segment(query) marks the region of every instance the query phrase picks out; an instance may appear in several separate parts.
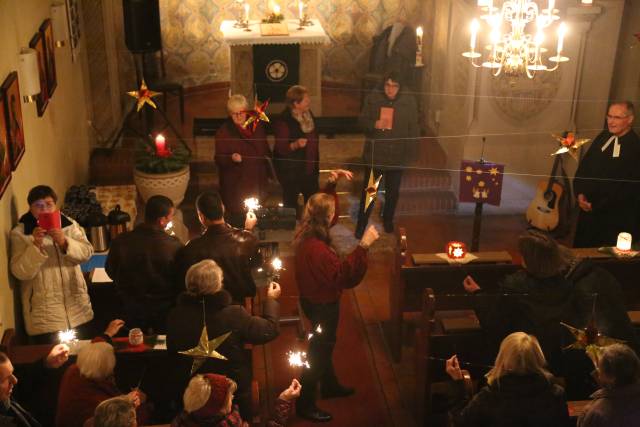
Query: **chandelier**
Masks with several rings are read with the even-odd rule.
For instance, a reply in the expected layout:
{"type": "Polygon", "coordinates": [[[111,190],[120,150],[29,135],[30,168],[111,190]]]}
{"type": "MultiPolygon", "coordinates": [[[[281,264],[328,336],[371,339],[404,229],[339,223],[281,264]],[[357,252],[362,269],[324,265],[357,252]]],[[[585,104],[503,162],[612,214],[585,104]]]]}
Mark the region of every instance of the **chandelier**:
{"type": "Polygon", "coordinates": [[[478,6],[482,12],[480,19],[486,22],[490,30],[489,35],[489,43],[483,49],[482,45],[476,49],[478,40],[478,32],[480,28],[480,21],[474,19],[471,24],[470,50],[461,54],[469,59],[474,67],[482,67],[490,69],[494,76],[498,76],[503,72],[510,76],[516,76],[525,75],[532,79],[537,71],[555,71],[561,62],[566,62],[570,59],[562,55],[564,37],[566,33],[566,25],[562,23],[558,24],[556,54],[548,58],[548,65],[543,62],[543,54],[548,51],[544,46],[546,39],[545,30],[559,20],[558,10],[554,8],[556,0],[548,0],[547,8],[541,10],[535,1],[519,0],[504,1],[501,7],[495,7],[492,0],[478,0],[478,6]],[[483,56],[482,50],[486,51],[483,56]]]}

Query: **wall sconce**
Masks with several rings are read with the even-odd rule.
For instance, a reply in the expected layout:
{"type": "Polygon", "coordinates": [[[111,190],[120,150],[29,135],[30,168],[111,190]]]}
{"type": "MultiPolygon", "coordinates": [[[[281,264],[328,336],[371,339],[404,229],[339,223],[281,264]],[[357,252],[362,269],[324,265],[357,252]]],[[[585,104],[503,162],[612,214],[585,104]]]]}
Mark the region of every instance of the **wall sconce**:
{"type": "Polygon", "coordinates": [[[447,258],[459,260],[464,258],[467,252],[466,246],[463,242],[452,241],[447,244],[446,249],[447,258]]]}
{"type": "Polygon", "coordinates": [[[20,89],[25,103],[31,103],[35,101],[36,97],[41,91],[38,64],[38,57],[35,49],[28,48],[24,48],[20,51],[19,58],[19,62],[18,66],[19,72],[19,79],[20,89]]]}
{"type": "Polygon", "coordinates": [[[53,35],[55,42],[56,47],[64,47],[68,38],[68,34],[67,17],[66,7],[64,3],[56,2],[51,5],[51,18],[53,30],[53,35]]]}

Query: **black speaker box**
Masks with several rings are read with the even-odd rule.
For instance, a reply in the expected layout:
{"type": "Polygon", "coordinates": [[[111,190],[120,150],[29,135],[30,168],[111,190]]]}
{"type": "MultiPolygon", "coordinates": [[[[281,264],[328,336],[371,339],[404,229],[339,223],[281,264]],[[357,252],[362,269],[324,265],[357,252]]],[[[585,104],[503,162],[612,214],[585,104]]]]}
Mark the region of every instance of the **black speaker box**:
{"type": "Polygon", "coordinates": [[[123,0],[123,7],[125,38],[125,43],[128,49],[133,53],[155,52],[161,50],[161,32],[160,23],[159,0],[123,0]]]}

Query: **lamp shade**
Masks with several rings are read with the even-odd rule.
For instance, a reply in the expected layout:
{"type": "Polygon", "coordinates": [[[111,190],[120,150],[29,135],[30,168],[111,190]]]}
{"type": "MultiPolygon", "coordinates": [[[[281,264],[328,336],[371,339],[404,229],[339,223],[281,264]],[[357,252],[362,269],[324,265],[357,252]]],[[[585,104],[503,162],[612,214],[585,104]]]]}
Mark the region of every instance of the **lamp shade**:
{"type": "Polygon", "coordinates": [[[66,7],[64,2],[54,2],[51,6],[51,16],[53,35],[55,41],[56,47],[63,47],[68,39],[68,31],[67,20],[66,7]]]}
{"type": "Polygon", "coordinates": [[[19,62],[18,66],[19,72],[20,89],[22,93],[24,102],[33,102],[35,98],[41,91],[38,66],[38,57],[35,49],[27,48],[23,48],[19,55],[19,62]]]}

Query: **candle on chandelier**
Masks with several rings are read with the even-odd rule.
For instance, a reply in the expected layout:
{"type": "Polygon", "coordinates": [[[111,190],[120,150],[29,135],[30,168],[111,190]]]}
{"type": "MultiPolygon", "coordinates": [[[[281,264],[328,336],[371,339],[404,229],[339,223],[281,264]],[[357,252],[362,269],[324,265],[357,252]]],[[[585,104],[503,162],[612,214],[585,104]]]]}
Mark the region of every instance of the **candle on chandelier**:
{"type": "Polygon", "coordinates": [[[470,47],[472,51],[475,50],[478,29],[479,27],[479,23],[477,19],[472,20],[471,28],[471,32],[470,47]]]}
{"type": "Polygon", "coordinates": [[[559,57],[563,49],[563,42],[566,31],[566,25],[563,23],[561,23],[558,30],[558,39],[557,52],[557,56],[559,57]]]}
{"type": "Polygon", "coordinates": [[[553,14],[553,13],[555,6],[555,0],[549,0],[548,11],[549,9],[549,14],[553,14]]]}
{"type": "Polygon", "coordinates": [[[249,20],[249,17],[250,5],[247,3],[244,4],[245,18],[245,20],[248,24],[249,20]]]}
{"type": "Polygon", "coordinates": [[[166,152],[166,140],[165,138],[162,134],[158,134],[155,139],[156,152],[159,154],[162,154],[166,152]]]}
{"type": "Polygon", "coordinates": [[[416,32],[417,40],[418,50],[421,50],[422,45],[423,29],[420,25],[416,28],[416,32]]]}
{"type": "Polygon", "coordinates": [[[631,250],[632,239],[632,235],[626,232],[622,232],[618,234],[616,248],[621,251],[627,251],[631,250]]]}

